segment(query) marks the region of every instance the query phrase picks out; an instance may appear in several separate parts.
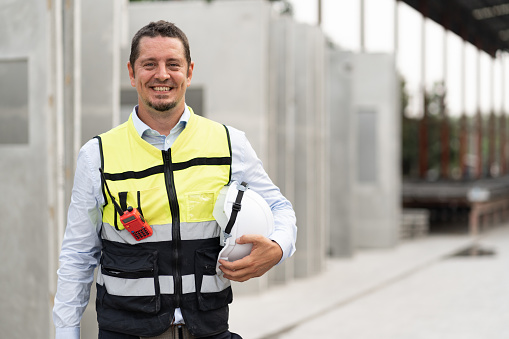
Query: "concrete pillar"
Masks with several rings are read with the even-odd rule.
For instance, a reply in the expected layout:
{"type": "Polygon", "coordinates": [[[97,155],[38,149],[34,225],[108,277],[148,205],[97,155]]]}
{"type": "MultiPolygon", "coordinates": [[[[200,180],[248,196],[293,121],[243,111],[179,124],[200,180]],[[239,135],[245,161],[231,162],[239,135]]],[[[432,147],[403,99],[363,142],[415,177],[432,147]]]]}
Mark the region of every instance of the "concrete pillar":
{"type": "Polygon", "coordinates": [[[324,251],[323,238],[324,230],[323,187],[319,185],[323,179],[318,177],[324,174],[322,165],[319,161],[323,148],[319,130],[323,115],[323,92],[315,88],[318,79],[323,79],[323,71],[316,66],[321,63],[323,68],[323,52],[317,52],[316,33],[310,26],[300,24],[295,27],[294,51],[295,57],[295,139],[294,144],[296,154],[294,163],[295,173],[295,200],[294,206],[297,216],[299,231],[297,242],[298,250],[295,255],[295,276],[300,277],[305,277],[318,272],[322,269],[324,251]]]}
{"type": "MultiPolygon", "coordinates": [[[[122,20],[126,20],[122,16],[123,0],[106,1],[94,0],[82,1],[80,19],[82,24],[81,31],[81,73],[82,83],[80,126],[81,145],[97,135],[107,131],[120,123],[120,69],[127,71],[126,65],[127,61],[120,60],[121,37],[122,33],[120,29],[122,20]]],[[[92,339],[97,338],[97,325],[95,309],[95,285],[93,285],[89,304],[83,316],[81,326],[81,339],[92,339]]]]}
{"type": "Polygon", "coordinates": [[[82,145],[95,136],[108,130],[120,122],[119,76],[120,70],[127,72],[127,60],[119,60],[121,33],[115,25],[120,26],[119,21],[121,0],[109,1],[91,0],[82,2],[82,55],[82,110],[81,125],[82,145]]]}
{"type": "Polygon", "coordinates": [[[353,185],[353,213],[352,218],[355,222],[356,242],[357,247],[390,247],[396,245],[399,231],[400,201],[400,153],[399,86],[395,70],[394,57],[388,54],[356,54],[353,59],[353,74],[352,99],[355,139],[354,163],[355,169],[351,178],[353,185]]]}
{"type": "Polygon", "coordinates": [[[0,295],[0,329],[2,337],[15,339],[30,338],[47,338],[53,335],[51,313],[55,282],[57,223],[60,210],[56,203],[56,176],[62,174],[61,167],[56,167],[56,133],[55,124],[57,107],[62,108],[62,96],[57,91],[57,82],[62,83],[63,78],[56,78],[63,72],[57,72],[56,53],[61,53],[61,25],[61,7],[55,2],[4,0],[1,5],[0,64],[0,122],[1,127],[0,148],[0,177],[2,216],[0,227],[2,235],[0,242],[1,252],[0,285],[3,291],[0,295]]]}
{"type": "Polygon", "coordinates": [[[329,206],[328,254],[334,257],[347,257],[352,255],[354,250],[354,237],[353,220],[351,220],[352,208],[352,183],[350,179],[352,175],[352,151],[356,148],[352,145],[355,141],[352,125],[353,120],[351,99],[352,93],[352,53],[343,51],[330,47],[327,51],[328,61],[328,76],[326,80],[327,87],[326,94],[328,121],[327,128],[329,143],[328,149],[329,167],[329,172],[327,180],[330,191],[328,196],[329,206]]]}
{"type": "MultiPolygon", "coordinates": [[[[294,136],[295,93],[294,88],[295,75],[294,54],[292,49],[294,36],[292,32],[295,24],[289,16],[271,18],[269,40],[269,69],[268,73],[269,79],[269,144],[273,146],[269,148],[269,164],[268,172],[275,184],[279,187],[281,191],[290,201],[294,201],[295,191],[294,182],[295,178],[293,165],[295,157],[295,152],[293,140],[294,136]]],[[[294,275],[293,257],[288,259],[282,264],[272,269],[269,273],[269,284],[281,284],[292,279],[294,275]]]]}
{"type": "Polygon", "coordinates": [[[314,143],[312,152],[313,158],[311,165],[315,169],[314,178],[314,182],[316,217],[314,228],[315,235],[313,249],[313,274],[321,273],[325,267],[326,243],[328,227],[329,206],[330,182],[326,181],[327,174],[329,167],[329,159],[326,155],[326,131],[327,122],[325,108],[325,82],[326,76],[325,72],[326,58],[325,50],[326,46],[326,40],[321,30],[314,25],[309,31],[312,41],[311,48],[314,52],[312,56],[312,68],[313,76],[312,80],[313,98],[313,108],[307,112],[313,117],[314,137],[314,143]]]}

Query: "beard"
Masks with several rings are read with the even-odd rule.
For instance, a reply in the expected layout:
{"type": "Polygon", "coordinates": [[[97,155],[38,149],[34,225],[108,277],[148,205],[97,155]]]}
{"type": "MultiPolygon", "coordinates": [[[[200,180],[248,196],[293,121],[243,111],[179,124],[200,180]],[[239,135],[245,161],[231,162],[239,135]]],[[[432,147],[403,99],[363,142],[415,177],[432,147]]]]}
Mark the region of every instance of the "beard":
{"type": "Polygon", "coordinates": [[[148,106],[158,111],[163,112],[169,111],[177,106],[177,102],[176,101],[164,103],[154,104],[154,103],[149,101],[148,103],[147,101],[148,106]]]}
{"type": "MultiPolygon", "coordinates": [[[[166,112],[176,107],[178,103],[178,99],[170,102],[165,101],[161,102],[154,102],[148,99],[148,98],[144,100],[143,100],[147,106],[156,110],[160,112],[166,112]]],[[[163,96],[159,97],[156,96],[157,99],[161,99],[164,98],[163,96]]]]}

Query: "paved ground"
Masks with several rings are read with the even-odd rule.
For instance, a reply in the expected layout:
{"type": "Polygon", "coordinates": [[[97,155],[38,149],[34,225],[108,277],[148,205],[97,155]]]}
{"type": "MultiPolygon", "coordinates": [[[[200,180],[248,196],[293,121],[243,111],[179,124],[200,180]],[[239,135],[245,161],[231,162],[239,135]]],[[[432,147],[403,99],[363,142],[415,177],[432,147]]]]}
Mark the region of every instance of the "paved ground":
{"type": "Polygon", "coordinates": [[[478,240],[465,235],[434,235],[418,240],[405,241],[393,249],[361,251],[352,258],[329,260],[327,271],[317,277],[295,281],[287,285],[275,288],[256,296],[237,296],[231,308],[230,322],[232,331],[242,334],[245,339],[307,339],[311,338],[384,339],[509,339],[509,223],[483,233],[478,240]],[[473,244],[478,244],[482,250],[495,251],[495,255],[475,256],[451,256],[473,244]]]}

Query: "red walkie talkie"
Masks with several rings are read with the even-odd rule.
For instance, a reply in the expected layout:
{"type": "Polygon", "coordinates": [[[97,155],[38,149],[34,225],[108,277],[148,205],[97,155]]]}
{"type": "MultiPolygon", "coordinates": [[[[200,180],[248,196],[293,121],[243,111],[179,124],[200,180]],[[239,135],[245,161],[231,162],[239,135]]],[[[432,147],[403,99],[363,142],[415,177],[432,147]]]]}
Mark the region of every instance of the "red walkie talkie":
{"type": "Polygon", "coordinates": [[[136,208],[129,206],[127,210],[124,214],[120,216],[120,220],[125,228],[130,232],[137,241],[144,239],[151,236],[153,234],[153,230],[136,208]]]}
{"type": "Polygon", "coordinates": [[[120,220],[125,229],[129,231],[134,238],[138,241],[150,237],[153,233],[153,231],[149,224],[144,219],[142,214],[137,209],[130,206],[127,209],[127,211],[123,211],[111,193],[108,187],[102,168],[99,168],[103,182],[111,199],[115,209],[120,216],[120,220]]]}

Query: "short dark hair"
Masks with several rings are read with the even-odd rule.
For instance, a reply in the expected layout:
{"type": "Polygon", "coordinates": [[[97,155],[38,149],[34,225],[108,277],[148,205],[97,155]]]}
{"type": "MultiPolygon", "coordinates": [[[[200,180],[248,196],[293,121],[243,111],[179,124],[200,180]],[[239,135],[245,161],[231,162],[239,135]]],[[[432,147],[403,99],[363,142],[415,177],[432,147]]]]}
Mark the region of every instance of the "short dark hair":
{"type": "Polygon", "coordinates": [[[185,55],[188,66],[188,68],[191,63],[191,59],[189,43],[187,37],[184,32],[175,25],[175,24],[162,20],[155,22],[151,22],[147,25],[141,28],[134,36],[132,40],[131,46],[130,59],[129,59],[131,66],[134,71],[134,64],[139,56],[139,43],[142,37],[155,37],[159,36],[166,37],[175,38],[179,39],[182,43],[184,47],[185,55]]]}

